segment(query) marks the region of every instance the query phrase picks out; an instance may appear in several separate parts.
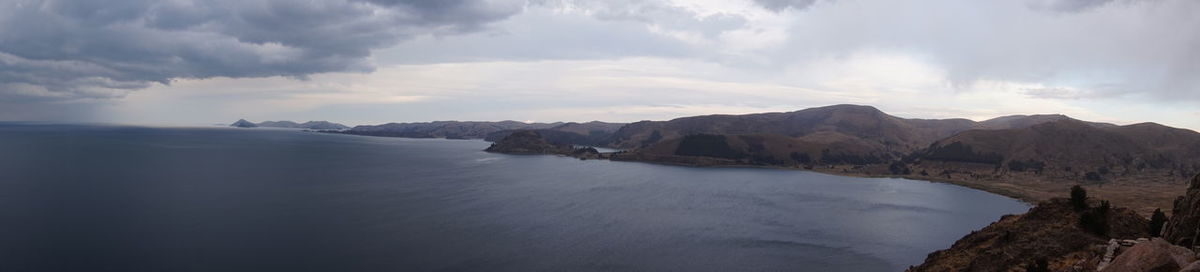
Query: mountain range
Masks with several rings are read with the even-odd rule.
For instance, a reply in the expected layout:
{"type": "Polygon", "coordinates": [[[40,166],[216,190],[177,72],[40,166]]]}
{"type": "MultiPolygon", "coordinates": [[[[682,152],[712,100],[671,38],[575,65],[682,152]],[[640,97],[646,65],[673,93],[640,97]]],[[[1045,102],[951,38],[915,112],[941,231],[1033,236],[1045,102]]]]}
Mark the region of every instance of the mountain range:
{"type": "Polygon", "coordinates": [[[265,121],[258,123],[254,123],[244,119],[240,119],[229,126],[245,128],[258,127],[289,128],[298,128],[320,130],[341,130],[351,128],[341,124],[324,121],[310,121],[302,123],[298,123],[291,121],[265,121]]]}
{"type": "Polygon", "coordinates": [[[395,123],[351,128],[338,133],[377,136],[464,139],[483,139],[496,142],[516,131],[532,130],[550,143],[614,148],[622,151],[604,157],[619,160],[704,166],[758,166],[807,169],[845,175],[906,177],[951,182],[1033,201],[1042,201],[1066,191],[1070,184],[1084,184],[1096,193],[1143,212],[1167,205],[1182,187],[1177,180],[1200,172],[1200,132],[1149,123],[1125,125],[1082,121],[1058,114],[1005,116],[982,121],[959,118],[945,119],[911,119],[890,115],[870,106],[854,105],[834,105],[788,112],[684,117],[665,121],[643,121],[626,124],[598,122],[574,123],[475,122],[445,121],[421,123],[395,123]]]}
{"type": "MultiPolygon", "coordinates": [[[[789,112],[734,115],[708,115],[678,118],[666,121],[642,121],[628,124],[593,121],[584,123],[528,123],[513,121],[483,122],[443,121],[416,123],[394,123],[353,127],[340,133],[362,135],[422,138],[479,139],[495,142],[516,131],[533,130],[552,143],[616,148],[626,150],[623,158],[634,160],[666,160],[687,164],[687,160],[706,161],[702,164],[792,166],[838,165],[885,165],[901,162],[907,165],[924,165],[952,175],[958,168],[973,169],[972,174],[989,169],[996,173],[1034,172],[1059,178],[1098,181],[1108,177],[1146,172],[1183,177],[1200,172],[1200,133],[1151,123],[1144,123],[1122,126],[1106,123],[1080,121],[1061,114],[1004,116],[979,122],[961,118],[947,119],[912,119],[893,116],[867,105],[833,105],[789,112]]],[[[262,122],[258,126],[274,126],[276,122],[262,122]]]]}

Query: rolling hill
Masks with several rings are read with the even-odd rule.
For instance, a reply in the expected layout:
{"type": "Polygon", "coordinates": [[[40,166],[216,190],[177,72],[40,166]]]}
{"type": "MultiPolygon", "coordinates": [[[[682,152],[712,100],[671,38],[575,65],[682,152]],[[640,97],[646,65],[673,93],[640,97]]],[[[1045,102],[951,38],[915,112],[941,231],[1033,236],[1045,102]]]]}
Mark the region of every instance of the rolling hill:
{"type": "Polygon", "coordinates": [[[339,133],[372,136],[419,138],[475,139],[485,138],[488,134],[506,130],[531,129],[542,129],[556,127],[564,123],[526,123],[514,121],[484,122],[474,121],[437,121],[433,122],[403,123],[391,123],[379,125],[360,125],[339,133]]]}
{"type": "Polygon", "coordinates": [[[976,123],[966,119],[950,119],[936,120],[900,118],[886,114],[873,107],[854,105],[835,105],[791,112],[738,115],[711,115],[680,118],[667,121],[644,121],[630,124],[617,131],[609,145],[618,148],[631,148],[646,147],[664,140],[695,134],[717,134],[730,135],[753,134],[774,134],[819,143],[841,142],[847,139],[857,139],[878,147],[880,152],[899,155],[924,147],[936,140],[970,128],[976,123]]]}
{"type": "Polygon", "coordinates": [[[994,164],[1002,171],[1035,171],[1051,175],[1082,178],[1091,181],[1100,181],[1113,176],[1122,176],[1149,173],[1182,177],[1188,177],[1200,171],[1200,133],[1151,123],[1144,123],[1124,126],[1108,125],[1097,125],[1072,119],[1063,119],[1022,128],[990,130],[969,130],[935,142],[928,148],[915,153],[914,159],[930,161],[963,163],[994,164]]]}
{"type": "MultiPolygon", "coordinates": [[[[601,146],[607,143],[615,131],[627,124],[621,123],[612,123],[593,121],[592,122],[580,123],[570,122],[548,128],[540,129],[534,129],[544,138],[550,142],[561,144],[592,146],[601,146]]],[[[487,134],[484,138],[485,141],[496,142],[515,132],[523,130],[524,129],[518,129],[514,130],[503,130],[487,134]]]]}

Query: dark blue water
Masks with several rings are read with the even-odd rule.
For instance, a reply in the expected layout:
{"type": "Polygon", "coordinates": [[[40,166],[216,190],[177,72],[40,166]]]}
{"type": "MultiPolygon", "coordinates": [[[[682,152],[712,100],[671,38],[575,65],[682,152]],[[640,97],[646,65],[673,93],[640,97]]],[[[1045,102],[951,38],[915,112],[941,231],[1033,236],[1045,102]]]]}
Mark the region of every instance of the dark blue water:
{"type": "Polygon", "coordinates": [[[515,156],[480,152],[488,144],[481,141],[381,138],[324,134],[285,130],[208,128],[153,128],[16,124],[0,124],[0,271],[897,271],[922,261],[925,255],[1006,214],[1023,212],[1027,206],[1009,198],[951,185],[908,180],[841,177],[801,171],[696,168],[538,156],[515,156]]]}

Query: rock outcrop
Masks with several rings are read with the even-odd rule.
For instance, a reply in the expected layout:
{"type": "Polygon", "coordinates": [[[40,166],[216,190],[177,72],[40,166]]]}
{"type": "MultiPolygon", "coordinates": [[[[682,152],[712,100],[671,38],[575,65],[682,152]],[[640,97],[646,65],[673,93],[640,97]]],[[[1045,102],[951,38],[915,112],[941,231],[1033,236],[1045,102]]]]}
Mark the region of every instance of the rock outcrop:
{"type": "Polygon", "coordinates": [[[1196,241],[1198,237],[1197,229],[1200,228],[1200,174],[1190,180],[1189,186],[1185,195],[1179,197],[1175,200],[1171,218],[1167,224],[1163,233],[1163,237],[1168,242],[1189,248],[1196,245],[1196,241]]]}
{"type": "Polygon", "coordinates": [[[931,253],[923,264],[910,268],[909,271],[1023,271],[1043,259],[1051,271],[1066,271],[1073,270],[1094,271],[1105,253],[1105,246],[1111,238],[1132,239],[1147,236],[1146,226],[1149,222],[1128,208],[1113,208],[1107,212],[1108,235],[1099,235],[1082,227],[1080,223],[1081,213],[1074,210],[1066,199],[1053,199],[1032,208],[1024,215],[1005,215],[998,221],[955,242],[951,248],[931,253]]]}
{"type": "Polygon", "coordinates": [[[1178,271],[1180,272],[1200,272],[1200,261],[1195,261],[1178,271]]]}
{"type": "Polygon", "coordinates": [[[1195,261],[1195,254],[1190,250],[1186,248],[1173,245],[1162,239],[1155,238],[1147,242],[1138,243],[1122,253],[1113,259],[1112,263],[1100,270],[1104,272],[1133,272],[1156,271],[1177,271],[1195,261]]]}

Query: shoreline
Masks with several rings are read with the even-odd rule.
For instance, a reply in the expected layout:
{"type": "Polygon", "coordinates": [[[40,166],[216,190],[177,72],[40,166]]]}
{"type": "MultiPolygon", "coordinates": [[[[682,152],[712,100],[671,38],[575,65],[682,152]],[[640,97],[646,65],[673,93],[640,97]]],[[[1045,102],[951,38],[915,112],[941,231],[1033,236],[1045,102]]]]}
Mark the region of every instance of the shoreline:
{"type": "Polygon", "coordinates": [[[704,168],[750,168],[807,171],[837,176],[871,178],[899,178],[959,186],[1011,198],[1031,206],[1036,206],[1038,203],[1068,194],[1071,186],[1080,185],[1089,191],[1095,199],[1111,200],[1116,205],[1129,207],[1144,217],[1149,217],[1155,209],[1161,209],[1169,215],[1175,198],[1185,192],[1187,184],[1178,182],[1172,179],[1160,179],[1147,182],[1143,180],[1153,176],[1140,176],[1128,177],[1108,183],[1091,184],[1051,177],[991,176],[978,178],[960,173],[955,174],[961,177],[970,177],[974,180],[949,178],[938,175],[868,173],[871,168],[887,169],[887,165],[835,165],[809,168],[797,166],[757,165],[729,163],[727,160],[722,163],[702,163],[615,156],[617,153],[603,153],[598,157],[583,158],[569,154],[542,154],[569,157],[584,160],[599,159],[603,160],[704,168]]]}
{"type": "MultiPolygon", "coordinates": [[[[767,165],[710,165],[669,162],[642,160],[614,160],[610,158],[599,158],[605,160],[623,162],[643,163],[686,167],[707,168],[737,168],[770,169],[796,171],[805,171],[843,177],[878,178],[899,178],[911,180],[954,185],[967,188],[986,192],[1011,198],[1032,206],[1037,204],[1040,200],[1034,197],[1009,190],[1004,190],[996,189],[974,183],[951,179],[937,178],[933,176],[893,175],[861,173],[834,171],[822,171],[816,167],[809,169],[802,167],[773,166],[767,165]]],[[[558,155],[565,157],[574,157],[567,155],[558,155]]],[[[833,168],[836,169],[845,169],[843,168],[833,168]]]]}
{"type": "MultiPolygon", "coordinates": [[[[1088,183],[1059,177],[1034,175],[1024,173],[1017,175],[976,175],[969,172],[956,172],[953,176],[965,178],[948,178],[933,174],[922,175],[916,174],[885,174],[889,165],[830,165],[822,167],[763,165],[740,164],[732,161],[712,160],[708,158],[686,158],[677,161],[648,159],[626,155],[620,152],[609,152],[593,157],[583,157],[572,154],[521,154],[525,155],[554,155],[586,160],[594,159],[689,167],[714,168],[752,168],[809,171],[837,176],[875,178],[900,178],[955,185],[1008,197],[1033,206],[1044,201],[1067,194],[1071,186],[1078,185],[1083,186],[1097,199],[1111,200],[1115,204],[1133,209],[1141,215],[1148,217],[1155,209],[1161,209],[1169,215],[1175,198],[1186,192],[1187,183],[1174,178],[1151,175],[1141,175],[1119,178],[1101,183],[1088,183]],[[696,163],[697,159],[708,161],[696,163]]],[[[320,133],[389,138],[411,138],[407,137],[382,136],[319,131],[313,131],[320,133]]],[[[483,139],[431,138],[412,138],[415,139],[429,139],[483,141],[483,139]]],[[[940,170],[937,166],[933,166],[927,169],[940,170]]],[[[500,154],[509,154],[501,152],[493,152],[500,154]]]]}

